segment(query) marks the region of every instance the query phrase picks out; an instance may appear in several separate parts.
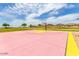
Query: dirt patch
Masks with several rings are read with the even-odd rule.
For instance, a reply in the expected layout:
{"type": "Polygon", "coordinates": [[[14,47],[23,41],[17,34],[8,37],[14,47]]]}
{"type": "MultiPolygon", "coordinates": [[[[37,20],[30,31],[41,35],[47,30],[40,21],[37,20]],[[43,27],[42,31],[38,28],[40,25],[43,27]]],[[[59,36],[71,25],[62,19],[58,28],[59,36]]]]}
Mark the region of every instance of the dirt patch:
{"type": "Polygon", "coordinates": [[[79,32],[74,32],[73,35],[74,38],[79,49],[79,32]]]}

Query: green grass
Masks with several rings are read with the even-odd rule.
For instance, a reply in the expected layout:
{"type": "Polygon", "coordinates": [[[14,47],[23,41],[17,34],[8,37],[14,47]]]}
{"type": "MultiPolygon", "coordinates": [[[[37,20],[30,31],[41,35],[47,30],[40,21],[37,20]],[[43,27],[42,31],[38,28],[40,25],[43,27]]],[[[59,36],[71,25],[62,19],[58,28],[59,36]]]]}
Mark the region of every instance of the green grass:
{"type": "Polygon", "coordinates": [[[31,30],[28,28],[0,28],[0,32],[7,32],[18,31],[27,30],[31,30]]]}
{"type": "MultiPolygon", "coordinates": [[[[0,32],[9,32],[18,31],[31,30],[45,30],[45,27],[43,26],[36,26],[38,27],[33,27],[29,28],[31,27],[22,28],[18,27],[20,28],[0,28],[0,32]]],[[[53,31],[74,31],[79,32],[79,28],[67,28],[63,27],[51,26],[47,26],[47,31],[50,31],[48,30],[53,31]]]]}

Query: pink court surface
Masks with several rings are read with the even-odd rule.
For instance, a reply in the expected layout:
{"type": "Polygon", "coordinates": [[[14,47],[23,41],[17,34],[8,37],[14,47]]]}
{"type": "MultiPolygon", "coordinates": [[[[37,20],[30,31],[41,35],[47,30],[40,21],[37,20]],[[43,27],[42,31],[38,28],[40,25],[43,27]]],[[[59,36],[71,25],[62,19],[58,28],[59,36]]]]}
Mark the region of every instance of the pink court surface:
{"type": "Polygon", "coordinates": [[[20,31],[16,32],[10,32],[0,33],[0,55],[3,56],[1,55],[6,56],[64,56],[66,51],[66,47],[67,37],[67,32],[56,32],[50,31],[44,32],[30,31],[20,31]]]}

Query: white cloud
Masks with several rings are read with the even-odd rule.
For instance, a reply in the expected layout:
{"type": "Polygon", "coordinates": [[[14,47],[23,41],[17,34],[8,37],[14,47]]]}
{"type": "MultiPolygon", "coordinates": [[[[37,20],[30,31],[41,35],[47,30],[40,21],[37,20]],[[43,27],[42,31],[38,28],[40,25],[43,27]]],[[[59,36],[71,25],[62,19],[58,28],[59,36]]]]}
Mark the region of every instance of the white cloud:
{"type": "Polygon", "coordinates": [[[26,16],[26,20],[20,19],[13,18],[15,19],[11,21],[13,22],[10,22],[11,27],[20,27],[22,23],[26,23],[29,27],[30,24],[35,25],[41,24],[42,22],[42,21],[38,19],[34,19],[34,17],[38,14],[33,14],[29,15],[27,18],[26,16]]]}
{"type": "MultiPolygon", "coordinates": [[[[48,4],[50,3],[43,4],[37,3],[29,3],[31,4],[27,3],[17,3],[17,5],[16,3],[14,7],[8,7],[10,8],[5,11],[1,12],[0,11],[0,15],[4,16],[5,17],[12,18],[12,22],[11,23],[10,22],[11,26],[15,27],[14,26],[18,27],[19,26],[23,23],[27,23],[28,25],[31,24],[35,25],[40,24],[43,22],[44,22],[44,21],[37,19],[35,19],[36,16],[40,16],[42,14],[51,10],[53,11],[49,14],[58,14],[59,13],[58,9],[59,10],[64,7],[65,8],[72,8],[75,6],[73,5],[69,5],[62,3],[63,4],[56,3],[50,4],[52,3],[48,4]],[[18,14],[22,14],[26,15],[26,19],[24,20],[17,19],[16,16],[12,15],[12,13],[18,14]]],[[[46,22],[52,24],[65,23],[70,23],[65,21],[69,21],[70,19],[70,21],[74,20],[79,17],[79,14],[67,14],[69,15],[59,16],[61,17],[56,17],[52,16],[51,18],[46,19],[45,23],[46,22]]]]}
{"type": "Polygon", "coordinates": [[[76,6],[73,4],[68,5],[70,4],[68,4],[64,7],[67,8],[74,8],[76,6]]]}
{"type": "Polygon", "coordinates": [[[46,3],[48,4],[44,3],[45,4],[37,3],[17,3],[17,5],[16,3],[14,7],[8,7],[10,8],[6,11],[12,13],[25,14],[26,15],[30,13],[28,12],[35,13],[36,13],[40,15],[43,13],[47,12],[51,10],[53,10],[53,14],[55,11],[55,14],[57,10],[63,8],[64,7],[68,7],[66,5],[68,4],[61,3],[63,4],[56,3],[50,4],[52,3],[46,3]]]}
{"type": "Polygon", "coordinates": [[[32,24],[35,25],[43,23],[42,22],[42,20],[36,19],[33,17],[40,16],[42,14],[51,10],[52,10],[54,11],[50,13],[57,14],[58,12],[56,11],[66,6],[66,4],[55,4],[57,3],[51,4],[39,4],[41,3],[37,4],[33,4],[35,3],[28,4],[20,3],[21,4],[17,3],[19,4],[15,4],[15,6],[9,9],[11,11],[9,12],[15,13],[24,14],[26,15],[26,21],[24,21],[28,24],[32,24]],[[27,13],[30,12],[31,12],[31,14],[27,13]],[[14,11],[15,12],[13,12],[13,11],[14,11]],[[29,15],[28,16],[28,14],[29,14],[29,15]]]}
{"type": "Polygon", "coordinates": [[[51,9],[53,13],[56,13],[56,11],[66,6],[66,4],[46,4],[45,7],[38,10],[39,12],[39,16],[40,14],[50,11],[51,9]]]}
{"type": "Polygon", "coordinates": [[[70,14],[58,17],[51,17],[47,19],[44,21],[38,19],[34,19],[34,17],[38,14],[33,14],[29,15],[27,19],[25,21],[23,20],[15,19],[11,24],[11,26],[15,27],[14,26],[18,27],[19,26],[23,23],[25,23],[29,25],[29,24],[36,25],[41,24],[45,22],[48,24],[56,24],[63,23],[61,24],[74,23],[79,23],[79,20],[76,19],[79,18],[79,14],[78,13],[76,14],[70,14]]]}
{"type": "Polygon", "coordinates": [[[13,15],[5,12],[0,12],[0,16],[6,18],[12,18],[12,19],[16,17],[16,16],[13,15]]]}
{"type": "Polygon", "coordinates": [[[63,23],[61,24],[73,23],[79,23],[78,17],[79,19],[79,13],[74,13],[76,14],[68,14],[63,16],[55,17],[51,17],[46,20],[47,23],[54,24],[63,23]]]}
{"type": "Polygon", "coordinates": [[[74,20],[79,17],[79,13],[74,13],[76,14],[66,14],[68,15],[58,17],[58,19],[65,20],[74,20]]]}
{"type": "Polygon", "coordinates": [[[42,20],[37,19],[33,18],[36,17],[37,14],[32,14],[27,17],[25,22],[29,25],[29,24],[36,25],[43,23],[42,22],[42,20]]]}
{"type": "Polygon", "coordinates": [[[24,21],[19,19],[14,19],[11,23],[10,21],[10,26],[13,27],[20,27],[23,22],[24,24],[24,21]]]}
{"type": "Polygon", "coordinates": [[[55,20],[57,20],[56,17],[51,17],[45,20],[47,21],[44,21],[48,24],[57,24],[58,21],[55,20]]]}

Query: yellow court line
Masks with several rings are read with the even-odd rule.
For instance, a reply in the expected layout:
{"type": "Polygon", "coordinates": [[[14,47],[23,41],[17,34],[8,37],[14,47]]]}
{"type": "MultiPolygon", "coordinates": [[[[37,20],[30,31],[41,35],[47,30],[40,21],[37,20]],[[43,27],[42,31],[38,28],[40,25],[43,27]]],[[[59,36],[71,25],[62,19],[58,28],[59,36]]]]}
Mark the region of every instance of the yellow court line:
{"type": "Polygon", "coordinates": [[[69,32],[68,36],[68,40],[66,52],[66,56],[79,56],[79,50],[77,46],[75,41],[71,32],[69,32]]]}

